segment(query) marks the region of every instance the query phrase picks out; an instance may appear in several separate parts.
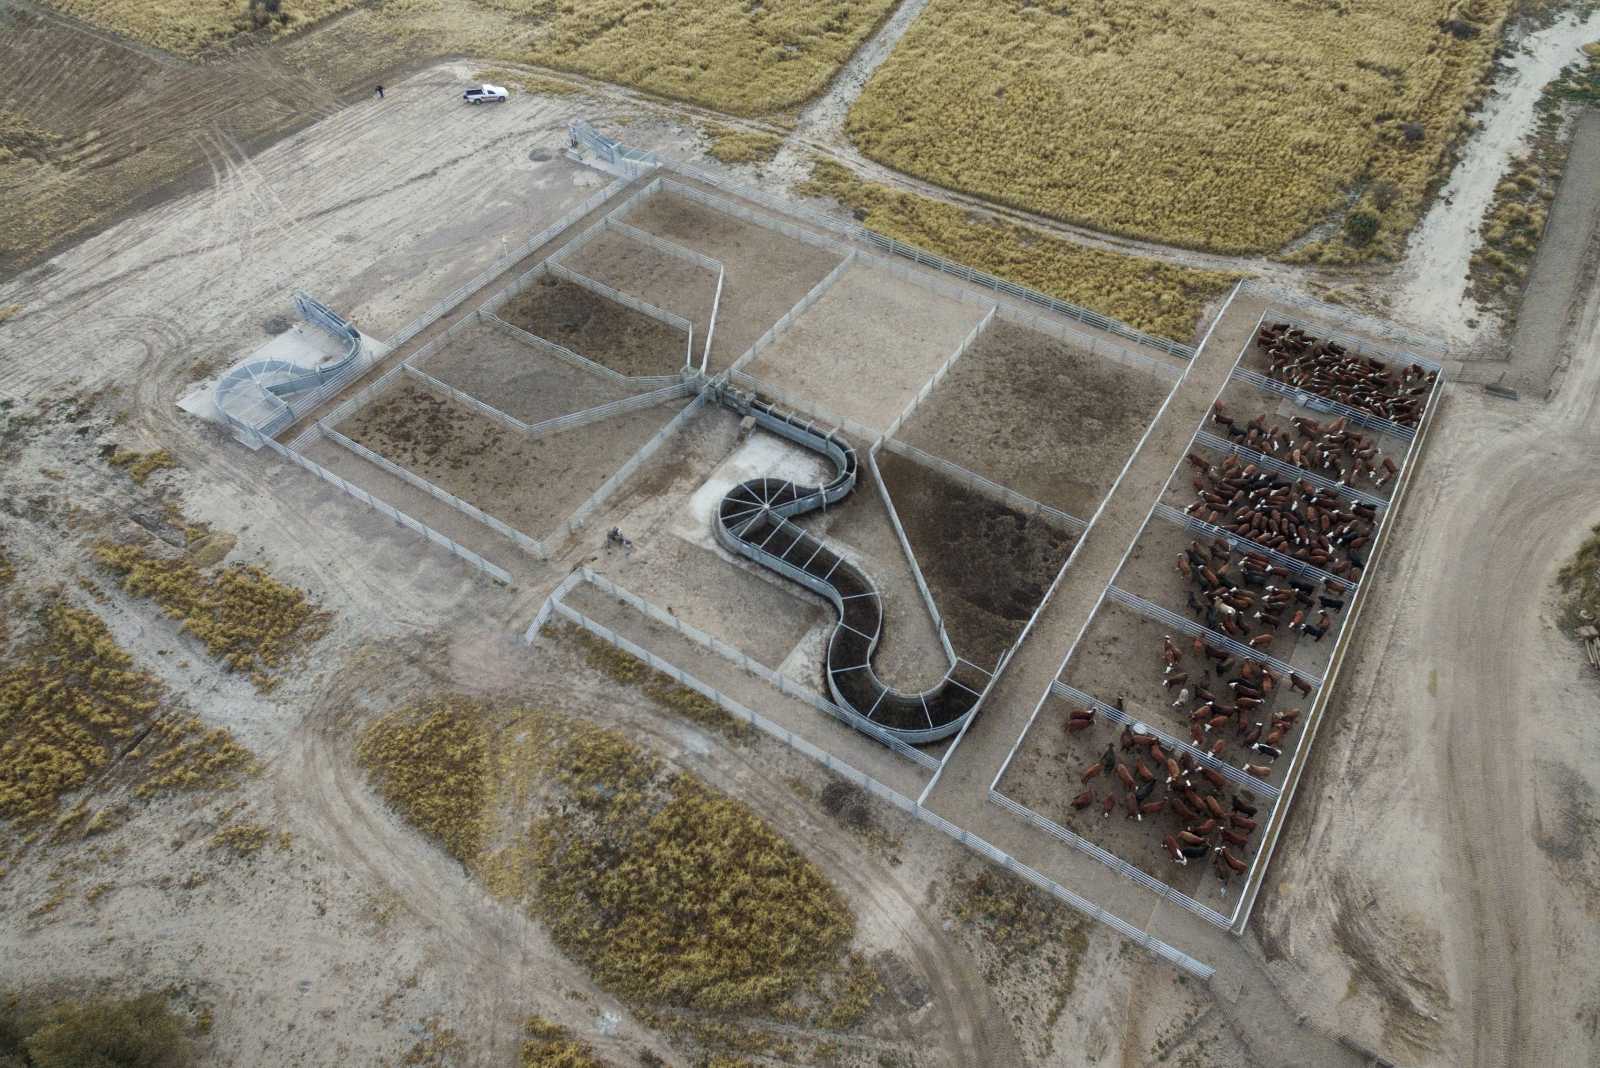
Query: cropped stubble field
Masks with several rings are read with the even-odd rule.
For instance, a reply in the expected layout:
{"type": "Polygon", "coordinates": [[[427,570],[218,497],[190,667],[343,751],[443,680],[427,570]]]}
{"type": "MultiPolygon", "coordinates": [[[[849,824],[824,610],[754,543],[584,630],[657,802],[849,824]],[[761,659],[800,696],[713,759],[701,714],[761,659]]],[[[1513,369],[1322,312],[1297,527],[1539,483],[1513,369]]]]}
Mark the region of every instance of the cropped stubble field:
{"type": "MultiPolygon", "coordinates": [[[[1359,252],[1392,251],[1416,219],[1427,187],[1457,136],[1498,40],[1508,0],[1400,0],[1284,5],[1253,0],[1168,4],[1107,0],[1074,5],[932,0],[851,110],[847,131],[868,156],[941,184],[1111,232],[1226,252],[1277,251],[1354,198],[1379,218],[1377,238],[1359,252]]],[[[1316,255],[1348,255],[1353,251],[1339,241],[1316,255]]]]}

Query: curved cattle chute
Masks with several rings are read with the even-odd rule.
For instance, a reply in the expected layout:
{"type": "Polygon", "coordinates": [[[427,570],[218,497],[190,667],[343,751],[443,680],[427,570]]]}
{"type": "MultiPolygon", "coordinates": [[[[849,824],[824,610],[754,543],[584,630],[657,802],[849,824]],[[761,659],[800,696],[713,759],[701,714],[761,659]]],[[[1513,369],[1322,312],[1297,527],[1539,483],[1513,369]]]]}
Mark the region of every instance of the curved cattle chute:
{"type": "Polygon", "coordinates": [[[837,433],[785,413],[760,396],[729,390],[721,395],[722,404],[752,418],[759,426],[832,461],[836,476],[824,486],[807,486],[779,478],[755,478],[737,484],[721,498],[712,522],[718,544],[811,589],[834,605],[838,617],[825,649],[824,670],[829,692],[835,701],[910,743],[925,744],[953,735],[977,707],[988,677],[971,679],[972,686],[955,678],[965,661],[955,661],[939,685],[918,693],[899,691],[880,681],[871,663],[883,628],[883,598],[866,572],[792,521],[796,517],[834,505],[854,491],[860,470],[856,449],[837,433]]]}

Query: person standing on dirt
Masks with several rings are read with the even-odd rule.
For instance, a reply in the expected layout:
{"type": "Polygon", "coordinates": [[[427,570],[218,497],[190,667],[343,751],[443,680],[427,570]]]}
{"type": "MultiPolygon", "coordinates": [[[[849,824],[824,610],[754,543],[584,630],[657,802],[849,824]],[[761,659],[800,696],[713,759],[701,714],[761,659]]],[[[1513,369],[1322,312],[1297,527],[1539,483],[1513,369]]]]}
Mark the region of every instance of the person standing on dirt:
{"type": "Polygon", "coordinates": [[[384,87],[380,84],[375,87],[375,92],[376,98],[380,100],[384,98],[384,87]]]}

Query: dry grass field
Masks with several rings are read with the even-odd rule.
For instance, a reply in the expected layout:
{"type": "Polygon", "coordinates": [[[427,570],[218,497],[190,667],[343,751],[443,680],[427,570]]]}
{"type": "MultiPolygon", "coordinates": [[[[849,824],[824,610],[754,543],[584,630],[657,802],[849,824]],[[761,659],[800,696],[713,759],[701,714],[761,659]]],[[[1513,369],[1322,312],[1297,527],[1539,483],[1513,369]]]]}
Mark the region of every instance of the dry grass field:
{"type": "Polygon", "coordinates": [[[782,5],[736,0],[697,0],[689,4],[639,4],[629,0],[591,0],[587,3],[554,5],[542,0],[483,0],[486,6],[533,22],[532,36],[505,50],[507,57],[573,71],[740,114],[755,114],[793,106],[815,95],[891,8],[887,0],[790,0],[782,5]]]}
{"type": "Polygon", "coordinates": [[[1499,38],[1509,0],[1471,0],[1273,4],[1244,0],[1158,5],[1132,0],[994,5],[971,0],[932,0],[851,110],[847,130],[864,151],[883,163],[955,188],[1107,231],[1222,252],[1275,252],[1355,200],[1355,212],[1376,218],[1375,233],[1358,226],[1352,240],[1340,233],[1301,255],[1315,259],[1352,259],[1396,251],[1458,135],[1499,38]]]}
{"type": "Polygon", "coordinates": [[[833,161],[818,160],[809,183],[797,190],[803,194],[829,197],[861,214],[864,226],[959,262],[1113,316],[1147,332],[1188,342],[1192,338],[1206,304],[1224,294],[1239,277],[1228,273],[1187,268],[1077,245],[1016,224],[982,221],[955,205],[865,181],[833,161]]]}
{"type": "Polygon", "coordinates": [[[352,6],[353,0],[184,0],[180,3],[173,0],[50,0],[51,6],[83,20],[165,50],[190,56],[226,44],[241,34],[257,31],[274,36],[294,31],[352,6]]]}

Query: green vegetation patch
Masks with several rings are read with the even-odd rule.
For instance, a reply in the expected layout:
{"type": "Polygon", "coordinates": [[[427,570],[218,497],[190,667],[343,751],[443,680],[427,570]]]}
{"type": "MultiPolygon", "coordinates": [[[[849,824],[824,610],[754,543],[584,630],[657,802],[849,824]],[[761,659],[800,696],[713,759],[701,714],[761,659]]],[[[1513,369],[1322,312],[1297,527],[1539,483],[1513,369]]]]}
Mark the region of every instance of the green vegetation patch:
{"type": "Polygon", "coordinates": [[[713,701],[697,691],[678,683],[669,676],[573,624],[566,624],[565,636],[576,642],[583,650],[586,663],[615,681],[640,688],[651,700],[668,710],[701,725],[714,729],[730,737],[748,736],[754,731],[750,725],[734,717],[713,701]]]}
{"type": "Polygon", "coordinates": [[[354,0],[50,0],[51,6],[96,25],[164,50],[189,55],[226,45],[242,34],[259,33],[274,36],[290,33],[353,5],[354,0]]]}
{"type": "Polygon", "coordinates": [[[534,1015],[528,1019],[525,1026],[526,1039],[521,1047],[520,1068],[609,1068],[608,1064],[597,1057],[589,1044],[575,1037],[571,1031],[534,1015]]]}
{"type": "Polygon", "coordinates": [[[931,0],[868,84],[846,121],[849,135],[874,160],[944,185],[1109,232],[1224,253],[1275,252],[1344,208],[1351,192],[1384,181],[1397,191],[1371,239],[1359,247],[1335,238],[1305,252],[1307,258],[1353,260],[1396,254],[1469,122],[1465,112],[1480,96],[1512,0],[1386,0],[1379,2],[1266,3],[1248,0],[1172,5],[1140,0],[931,0]]]}
{"type": "Polygon", "coordinates": [[[40,637],[0,672],[0,818],[27,824],[54,815],[60,796],[83,785],[93,773],[107,765],[156,714],[163,696],[161,684],[151,675],[135,670],[130,656],[118,646],[101,620],[95,614],[62,604],[51,604],[40,613],[40,637]]]}
{"type": "Polygon", "coordinates": [[[1600,525],[1596,525],[1572,558],[1558,572],[1558,582],[1566,597],[1565,623],[1572,628],[1585,624],[1594,625],[1600,622],[1600,525]]]}
{"type": "Polygon", "coordinates": [[[95,998],[87,1000],[64,1000],[33,1011],[21,1011],[14,996],[0,1005],[0,1068],[183,1068],[193,1062],[182,1019],[170,1009],[166,997],[154,992],[127,998],[95,998]]]}
{"type": "Polygon", "coordinates": [[[955,205],[864,180],[839,163],[817,160],[810,181],[797,189],[803,195],[828,197],[853,210],[857,219],[869,228],[958,262],[1121,320],[1148,333],[1187,342],[1192,338],[1206,303],[1224,294],[1241,276],[1230,273],[1187,268],[1074,244],[1025,226],[979,218],[955,205]]]}
{"type": "Polygon", "coordinates": [[[157,471],[177,467],[177,462],[165,448],[143,453],[119,448],[110,455],[108,462],[113,466],[125,469],[136,484],[143,485],[151,474],[157,471]]]}

